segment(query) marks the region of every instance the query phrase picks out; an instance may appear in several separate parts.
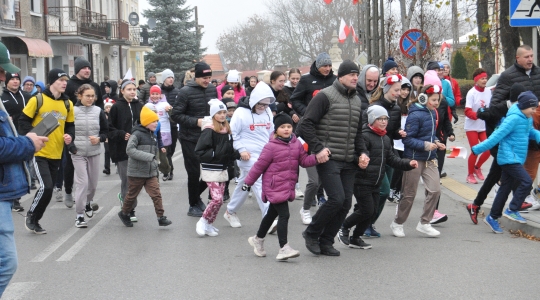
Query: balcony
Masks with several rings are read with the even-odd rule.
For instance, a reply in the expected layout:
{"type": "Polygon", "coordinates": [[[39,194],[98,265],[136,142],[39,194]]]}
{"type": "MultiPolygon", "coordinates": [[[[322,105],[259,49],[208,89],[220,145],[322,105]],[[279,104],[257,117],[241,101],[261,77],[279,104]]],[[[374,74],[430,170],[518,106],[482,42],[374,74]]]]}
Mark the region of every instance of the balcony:
{"type": "Polygon", "coordinates": [[[107,20],[105,15],[74,6],[69,7],[49,7],[48,24],[48,29],[49,35],[68,35],[85,36],[97,39],[107,39],[107,20]]]}
{"type": "Polygon", "coordinates": [[[14,8],[13,6],[13,10],[9,10],[6,17],[6,15],[2,9],[2,17],[0,17],[0,27],[5,28],[14,28],[21,29],[21,20],[20,9],[18,5],[18,2],[16,2],[14,8]]]}
{"type": "Polygon", "coordinates": [[[110,40],[114,44],[128,44],[132,43],[129,41],[130,37],[130,32],[129,25],[127,22],[120,20],[106,20],[107,24],[107,40],[110,40]]]}
{"type": "Polygon", "coordinates": [[[130,36],[129,39],[130,43],[132,46],[136,46],[151,47],[152,45],[149,41],[149,37],[147,29],[143,28],[141,28],[137,26],[138,27],[131,27],[129,32],[130,36]]]}

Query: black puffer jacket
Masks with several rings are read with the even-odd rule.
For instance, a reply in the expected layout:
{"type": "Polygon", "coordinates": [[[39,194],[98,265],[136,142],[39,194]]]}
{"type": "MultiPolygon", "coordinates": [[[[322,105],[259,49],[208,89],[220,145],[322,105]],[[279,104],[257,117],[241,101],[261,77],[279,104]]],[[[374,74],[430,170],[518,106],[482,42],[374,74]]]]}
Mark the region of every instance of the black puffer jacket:
{"type": "Polygon", "coordinates": [[[150,94],[150,89],[152,86],[158,84],[156,83],[150,83],[148,80],[142,87],[140,90],[139,97],[143,103],[147,102],[149,98],[150,94]]]}
{"type": "Polygon", "coordinates": [[[209,108],[208,101],[217,98],[217,93],[215,85],[210,84],[205,88],[197,84],[194,80],[189,80],[185,86],[180,89],[173,105],[171,117],[172,120],[180,124],[179,138],[196,143],[201,133],[201,128],[197,126],[198,120],[203,118],[209,115],[209,108]]]}
{"type": "Polygon", "coordinates": [[[78,99],[76,93],[80,86],[84,84],[90,84],[94,89],[96,94],[95,97],[96,100],[94,104],[102,109],[104,108],[104,104],[100,86],[96,83],[89,79],[85,79],[81,80],[74,74],[69,80],[66,87],[65,93],[73,103],[77,103],[78,99]]]}
{"type": "MultiPolygon", "coordinates": [[[[177,95],[178,95],[179,91],[180,90],[173,85],[170,86],[166,86],[162,84],[161,87],[162,94],[166,96],[167,101],[171,106],[175,103],[177,95]]],[[[173,131],[177,129],[174,128],[177,128],[177,123],[175,122],[170,118],[169,117],[170,124],[171,122],[172,127],[171,127],[173,131]]]]}
{"type": "Polygon", "coordinates": [[[5,87],[1,97],[1,99],[6,110],[9,116],[11,117],[15,127],[18,129],[18,122],[22,112],[31,97],[30,94],[20,89],[16,92],[12,92],[5,87]]]}
{"type": "Polygon", "coordinates": [[[195,148],[195,153],[199,156],[202,166],[211,169],[220,170],[224,170],[232,166],[233,166],[235,160],[240,159],[240,155],[238,151],[234,149],[232,135],[228,134],[217,133],[213,128],[205,128],[202,132],[195,148]]]}
{"type": "Polygon", "coordinates": [[[111,108],[108,119],[109,127],[109,131],[108,135],[109,141],[109,147],[111,159],[114,163],[127,160],[128,156],[126,153],[126,148],[128,141],[124,139],[127,132],[131,134],[133,127],[140,123],[140,113],[144,104],[135,99],[129,104],[122,96],[111,108]]]}
{"type": "Polygon", "coordinates": [[[448,103],[445,97],[441,94],[441,100],[438,108],[437,109],[437,121],[436,136],[442,143],[446,144],[447,138],[452,135],[454,135],[452,124],[448,112],[448,103]]]}
{"type": "MultiPolygon", "coordinates": [[[[398,131],[402,129],[401,126],[401,109],[397,103],[389,101],[383,97],[385,96],[383,95],[376,101],[368,106],[377,105],[381,106],[385,108],[387,112],[389,117],[389,121],[387,127],[387,136],[391,139],[393,145],[393,140],[398,140],[402,138],[398,131]]],[[[368,123],[367,109],[363,109],[362,116],[362,121],[363,125],[368,123]]]]}
{"type": "Polygon", "coordinates": [[[501,102],[505,102],[509,98],[511,86],[515,83],[519,83],[523,85],[526,89],[532,91],[540,99],[540,67],[533,65],[531,70],[530,75],[527,75],[525,69],[516,63],[514,65],[502,72],[497,82],[496,88],[493,92],[490,104],[496,104],[501,102]]]}
{"type": "Polygon", "coordinates": [[[290,98],[294,110],[301,116],[304,116],[307,106],[313,97],[314,91],[319,90],[331,86],[336,79],[336,77],[331,69],[329,74],[325,76],[320,73],[316,67],[315,62],[313,62],[310,69],[310,73],[302,76],[299,82],[290,98]]]}
{"type": "Polygon", "coordinates": [[[366,147],[369,152],[370,161],[366,169],[360,169],[359,167],[355,177],[355,184],[374,186],[380,186],[385,175],[385,166],[388,165],[392,167],[406,171],[414,169],[410,165],[410,159],[402,159],[398,156],[394,154],[392,144],[388,136],[380,136],[371,130],[371,129],[367,124],[363,126],[362,134],[366,147]]]}

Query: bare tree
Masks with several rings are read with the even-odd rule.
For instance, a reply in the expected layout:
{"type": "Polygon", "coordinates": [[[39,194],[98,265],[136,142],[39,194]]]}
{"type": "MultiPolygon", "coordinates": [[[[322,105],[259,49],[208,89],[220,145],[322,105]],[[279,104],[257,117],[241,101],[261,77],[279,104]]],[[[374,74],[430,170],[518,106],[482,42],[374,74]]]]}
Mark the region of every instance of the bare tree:
{"type": "Polygon", "coordinates": [[[488,0],[477,0],[477,10],[476,15],[478,30],[478,34],[479,48],[481,59],[482,66],[487,72],[490,75],[495,73],[495,60],[493,48],[491,40],[490,29],[491,26],[489,20],[488,4],[488,0]]]}

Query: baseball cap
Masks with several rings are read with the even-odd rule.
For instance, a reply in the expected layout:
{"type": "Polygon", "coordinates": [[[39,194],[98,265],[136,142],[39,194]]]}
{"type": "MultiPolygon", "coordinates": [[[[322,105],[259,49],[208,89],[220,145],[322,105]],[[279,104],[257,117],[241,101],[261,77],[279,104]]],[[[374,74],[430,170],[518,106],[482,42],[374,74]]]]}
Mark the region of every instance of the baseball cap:
{"type": "Polygon", "coordinates": [[[6,46],[1,42],[0,43],[0,66],[8,73],[19,73],[21,69],[17,67],[11,63],[10,58],[10,54],[6,46]]]}

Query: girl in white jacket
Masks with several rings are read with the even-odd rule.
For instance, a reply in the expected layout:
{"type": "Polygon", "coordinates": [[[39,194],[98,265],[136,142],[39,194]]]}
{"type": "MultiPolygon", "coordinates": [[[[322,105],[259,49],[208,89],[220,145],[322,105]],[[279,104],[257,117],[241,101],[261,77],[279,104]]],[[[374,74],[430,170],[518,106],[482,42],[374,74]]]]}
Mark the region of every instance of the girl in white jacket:
{"type": "MultiPolygon", "coordinates": [[[[274,132],[273,115],[269,107],[269,105],[275,102],[275,98],[269,86],[263,82],[259,82],[253,90],[250,96],[240,99],[238,106],[231,120],[231,128],[233,139],[233,146],[240,154],[241,158],[238,162],[241,174],[224,216],[224,217],[235,229],[242,226],[236,214],[245,201],[249,193],[248,191],[243,191],[242,186],[246,177],[250,170],[257,160],[263,148],[269,140],[270,136],[274,132]]],[[[267,213],[268,203],[263,203],[261,196],[262,188],[261,178],[259,178],[252,187],[253,194],[255,195],[263,216],[267,213]]]]}

